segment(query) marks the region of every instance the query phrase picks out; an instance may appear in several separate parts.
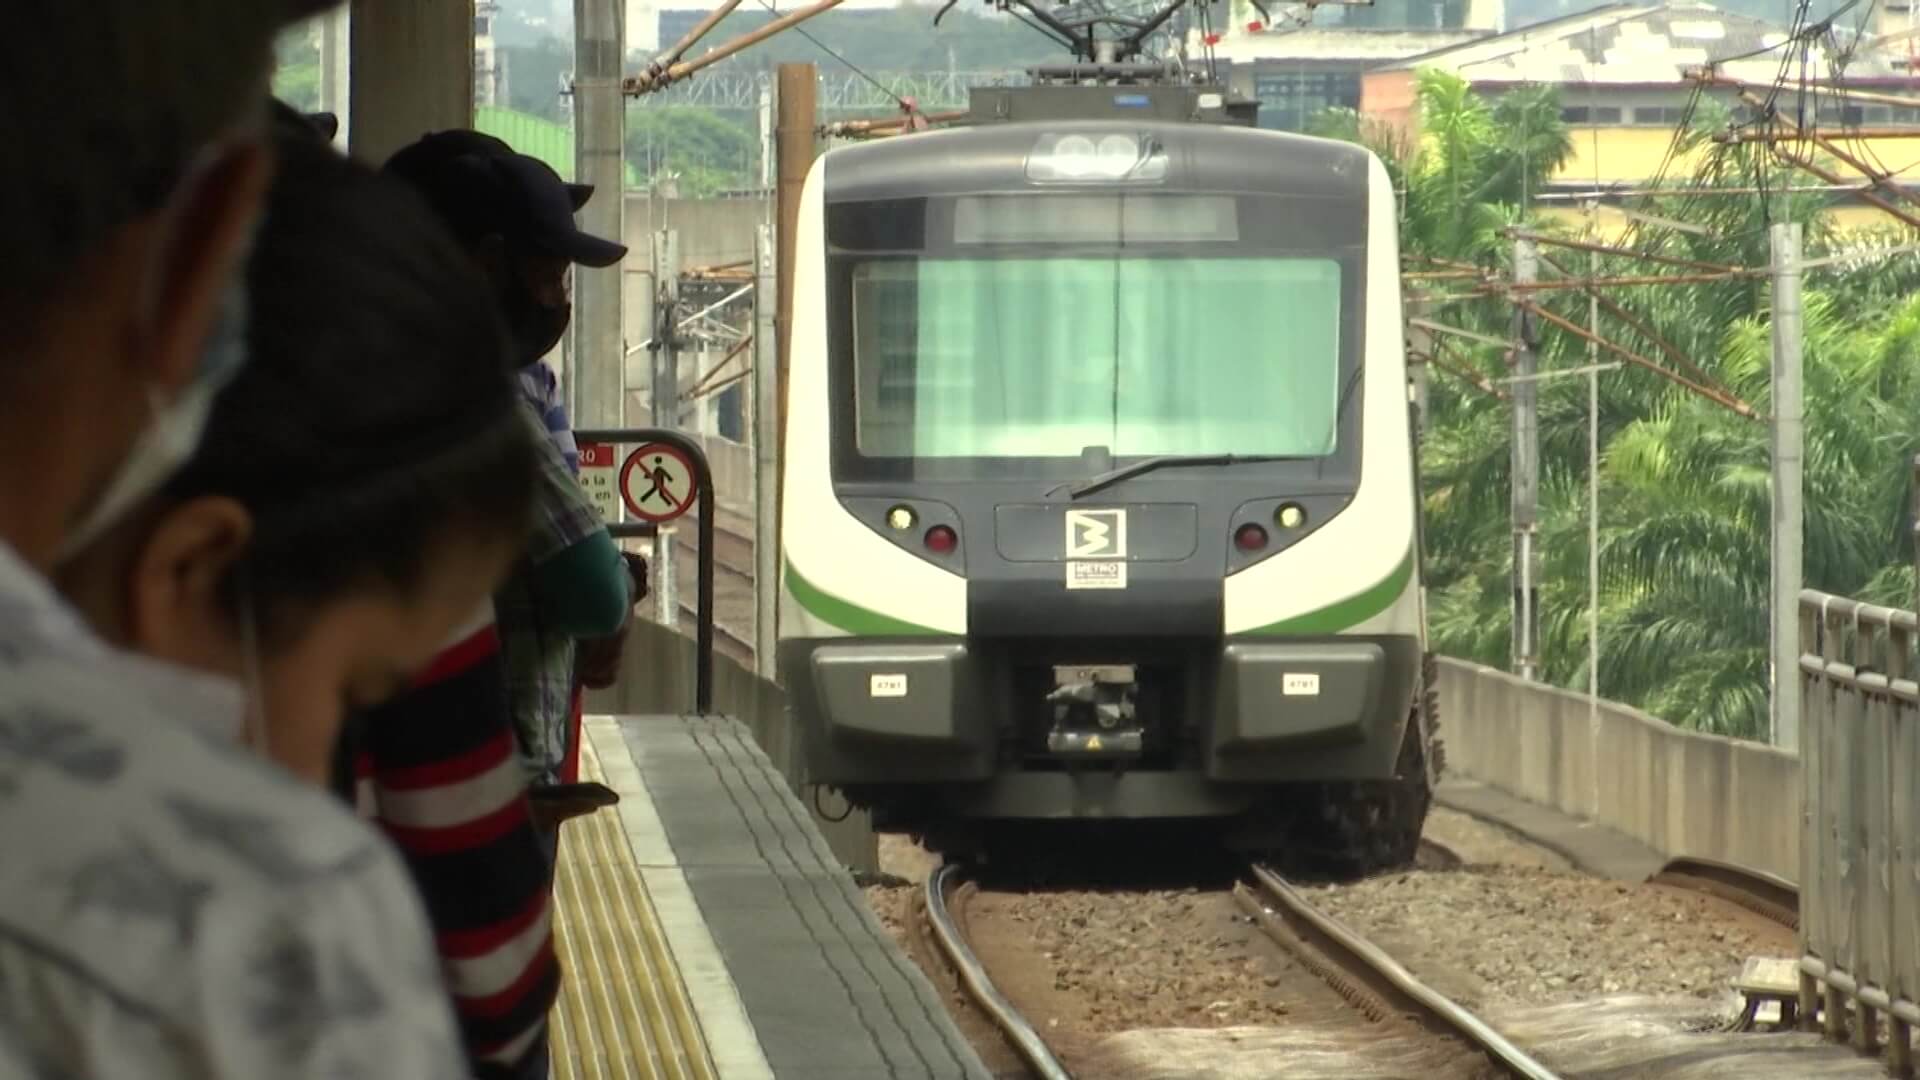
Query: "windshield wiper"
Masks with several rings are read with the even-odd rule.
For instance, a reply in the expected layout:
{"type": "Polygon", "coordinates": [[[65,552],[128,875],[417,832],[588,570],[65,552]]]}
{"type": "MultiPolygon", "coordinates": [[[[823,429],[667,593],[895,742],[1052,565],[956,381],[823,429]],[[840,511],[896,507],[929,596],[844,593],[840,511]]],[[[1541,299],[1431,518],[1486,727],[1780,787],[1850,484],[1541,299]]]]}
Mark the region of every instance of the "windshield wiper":
{"type": "Polygon", "coordinates": [[[1082,479],[1057,485],[1045,494],[1051,496],[1065,489],[1071,500],[1128,479],[1167,467],[1187,467],[1227,465],[1294,460],[1302,460],[1298,457],[1286,455],[1249,455],[1215,454],[1211,455],[1165,455],[1152,457],[1082,479]]]}

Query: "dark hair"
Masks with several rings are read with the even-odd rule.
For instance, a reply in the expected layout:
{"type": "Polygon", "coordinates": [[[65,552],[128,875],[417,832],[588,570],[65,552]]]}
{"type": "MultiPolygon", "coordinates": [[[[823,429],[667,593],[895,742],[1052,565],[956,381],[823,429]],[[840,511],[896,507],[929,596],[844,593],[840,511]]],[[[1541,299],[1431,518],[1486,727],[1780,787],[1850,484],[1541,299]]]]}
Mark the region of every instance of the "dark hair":
{"type": "Polygon", "coordinates": [[[0,37],[0,143],[0,253],[0,317],[11,329],[0,357],[13,353],[47,302],[63,289],[77,266],[118,230],[159,207],[185,175],[194,154],[262,101],[275,33],[292,20],[332,7],[338,0],[86,0],[31,5],[31,11],[19,10],[16,31],[0,37]]]}
{"type": "Polygon", "coordinates": [[[520,400],[513,359],[489,294],[470,262],[406,186],[347,160],[309,138],[290,136],[278,140],[281,163],[246,276],[249,291],[249,361],[218,398],[196,456],[167,486],[175,498],[217,493],[240,500],[255,516],[255,536],[240,567],[265,641],[284,641],[314,605],[367,582],[407,591],[418,584],[438,546],[459,534],[518,543],[529,529],[537,463],[532,425],[520,400]]]}

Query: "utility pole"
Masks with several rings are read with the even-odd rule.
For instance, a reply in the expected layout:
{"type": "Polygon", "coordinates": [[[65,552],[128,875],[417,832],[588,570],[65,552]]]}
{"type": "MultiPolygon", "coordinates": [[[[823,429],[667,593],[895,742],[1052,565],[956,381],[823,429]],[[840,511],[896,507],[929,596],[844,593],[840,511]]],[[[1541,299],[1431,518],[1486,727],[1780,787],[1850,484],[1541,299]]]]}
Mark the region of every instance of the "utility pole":
{"type": "MultiPolygon", "coordinates": [[[[1589,586],[1588,608],[1589,684],[1588,714],[1590,739],[1599,739],[1597,676],[1599,641],[1597,566],[1598,507],[1597,482],[1589,484],[1588,514],[1589,586]]],[[[1622,366],[1622,361],[1594,362],[1583,367],[1513,377],[1501,381],[1514,390],[1559,378],[1585,375],[1589,391],[1588,444],[1588,476],[1597,478],[1599,465],[1597,430],[1597,378],[1601,372],[1615,370],[1622,366]]],[[[1590,797],[1598,806],[1600,778],[1599,770],[1593,770],[1590,797]]]]}
{"type": "Polygon", "coordinates": [[[760,154],[759,185],[762,190],[770,192],[774,189],[775,145],[774,92],[772,81],[763,73],[758,76],[757,85],[758,97],[757,126],[760,154]]]}
{"type": "Polygon", "coordinates": [[[320,16],[318,21],[319,73],[319,109],[336,115],[338,126],[333,144],[338,150],[348,146],[350,111],[348,83],[350,38],[349,31],[350,5],[342,5],[320,16]]]}
{"type": "MultiPolygon", "coordinates": [[[[654,234],[652,253],[655,316],[650,377],[653,426],[660,428],[679,430],[678,343],[679,254],[677,232],[665,229],[654,234]]],[[[656,532],[653,574],[656,582],[657,618],[670,629],[679,627],[672,524],[664,524],[656,532]]]]}
{"type": "Polygon", "coordinates": [[[1772,742],[1783,749],[1797,751],[1800,743],[1799,602],[1803,576],[1802,462],[1803,458],[1801,224],[1776,223],[1770,227],[1772,292],[1772,598],[1771,609],[1772,701],[1772,742]]]}
{"type": "MultiPolygon", "coordinates": [[[[780,64],[777,70],[776,109],[777,193],[776,216],[777,293],[776,327],[777,349],[777,384],[780,396],[777,411],[777,445],[783,446],[787,423],[787,392],[792,343],[794,262],[802,190],[817,150],[816,69],[812,63],[780,64]]],[[[776,536],[784,505],[776,511],[776,536]]]]}
{"type": "Polygon", "coordinates": [[[348,145],[353,158],[376,167],[426,132],[473,125],[473,13],[470,3],[393,3],[386,0],[352,0],[348,17],[347,115],[343,118],[352,135],[348,145]]]}
{"type": "MultiPolygon", "coordinates": [[[[1588,657],[1589,731],[1596,747],[1599,736],[1598,703],[1599,626],[1598,607],[1599,600],[1598,497],[1599,490],[1598,379],[1600,372],[1598,354],[1598,291],[1590,289],[1588,293],[1589,304],[1588,379],[1588,589],[1588,657]]],[[[1589,201],[1589,239],[1597,246],[1601,241],[1598,228],[1598,203],[1597,199],[1589,201]]],[[[1588,251],[1588,276],[1591,281],[1599,277],[1596,251],[1588,251]]],[[[1594,770],[1593,806],[1599,806],[1598,773],[1594,770]]],[[[1599,191],[1597,146],[1596,142],[1594,191],[1599,191]]]]}
{"type": "MultiPolygon", "coordinates": [[[[624,98],[621,91],[625,0],[574,0],[575,31],[576,179],[594,187],[594,194],[578,214],[584,231],[624,243],[624,98]]],[[[622,319],[622,266],[599,269],[573,267],[575,306],[568,392],[575,424],[590,428],[617,428],[625,425],[624,338],[622,319]]]]}
{"type": "MultiPolygon", "coordinates": [[[[1526,681],[1536,679],[1538,658],[1538,581],[1540,562],[1537,547],[1538,467],[1539,454],[1537,404],[1537,328],[1532,314],[1520,307],[1515,314],[1512,390],[1513,408],[1511,455],[1511,499],[1513,547],[1512,662],[1514,672],[1526,681]]],[[[1538,277],[1538,252],[1533,240],[1518,236],[1514,242],[1514,283],[1531,284],[1538,277]]]]}
{"type": "Polygon", "coordinates": [[[777,683],[777,622],[780,591],[780,560],[777,496],[781,455],[778,419],[780,394],[775,323],[777,280],[774,229],[764,223],[756,228],[754,318],[752,357],[754,477],[755,485],[755,601],[754,647],[757,674],[777,683]]]}

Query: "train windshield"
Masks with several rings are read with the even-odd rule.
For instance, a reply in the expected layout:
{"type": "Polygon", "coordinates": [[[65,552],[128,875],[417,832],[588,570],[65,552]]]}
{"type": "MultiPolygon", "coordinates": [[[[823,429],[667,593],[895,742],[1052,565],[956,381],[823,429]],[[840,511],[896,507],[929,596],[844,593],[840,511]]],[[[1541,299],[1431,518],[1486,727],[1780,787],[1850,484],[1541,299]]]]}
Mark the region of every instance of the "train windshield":
{"type": "Polygon", "coordinates": [[[1133,199],[1104,207],[1083,197],[1052,196],[976,208],[957,198],[938,224],[948,240],[907,251],[838,252],[838,336],[852,363],[835,366],[853,381],[850,449],[859,460],[907,463],[960,474],[999,473],[993,462],[1077,461],[1085,447],[1104,446],[1114,459],[1215,454],[1323,459],[1341,449],[1340,390],[1353,363],[1356,252],[1247,243],[1228,197],[1133,199]]]}
{"type": "Polygon", "coordinates": [[[854,270],[853,296],[859,451],[879,457],[1075,457],[1087,446],[1106,445],[1116,457],[1174,454],[1325,455],[1334,450],[1340,325],[1340,265],[1324,258],[1031,257],[897,260],[867,263],[854,270]]]}

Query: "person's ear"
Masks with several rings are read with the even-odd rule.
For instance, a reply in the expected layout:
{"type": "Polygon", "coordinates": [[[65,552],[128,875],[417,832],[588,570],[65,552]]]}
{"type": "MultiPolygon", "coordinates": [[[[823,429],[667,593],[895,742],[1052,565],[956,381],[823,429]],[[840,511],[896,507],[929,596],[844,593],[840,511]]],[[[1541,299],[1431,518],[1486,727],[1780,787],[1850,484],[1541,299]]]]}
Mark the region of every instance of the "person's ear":
{"type": "Polygon", "coordinates": [[[229,672],[237,669],[238,645],[233,615],[222,588],[245,552],[252,533],[252,517],[240,503],[227,497],[207,496],[190,500],[164,514],[135,555],[127,577],[126,624],[131,649],[190,668],[229,672]]]}
{"type": "Polygon", "coordinates": [[[234,139],[209,151],[150,224],[149,265],[135,325],[128,330],[137,339],[127,352],[136,369],[127,375],[171,394],[193,379],[225,292],[236,274],[243,274],[252,234],[271,180],[272,158],[268,142],[259,138],[234,139]]]}
{"type": "Polygon", "coordinates": [[[498,233],[492,233],[483,237],[473,245],[474,259],[490,284],[496,292],[503,291],[514,283],[516,275],[512,257],[504,236],[498,233]]]}

